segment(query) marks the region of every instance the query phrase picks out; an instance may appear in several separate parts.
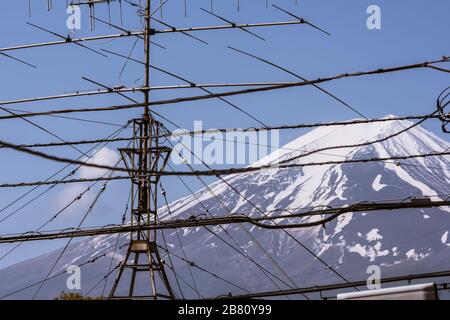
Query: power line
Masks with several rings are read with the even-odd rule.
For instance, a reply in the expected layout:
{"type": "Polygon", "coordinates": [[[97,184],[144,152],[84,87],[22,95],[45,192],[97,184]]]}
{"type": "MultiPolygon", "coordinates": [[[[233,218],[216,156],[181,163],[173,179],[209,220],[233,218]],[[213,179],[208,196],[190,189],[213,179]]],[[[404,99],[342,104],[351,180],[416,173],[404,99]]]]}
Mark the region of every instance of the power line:
{"type": "MultiPolygon", "coordinates": [[[[46,276],[37,289],[32,298],[33,300],[35,299],[55,268],[72,242],[74,238],[70,238],[67,242],[63,249],[61,251],[56,260],[55,260],[46,276]]],[[[79,223],[77,229],[79,229],[83,224],[87,218],[90,213],[92,213],[94,207],[105,190],[108,182],[105,182],[102,187],[99,191],[86,212],[79,223]]]]}
{"type": "MultiPolygon", "coordinates": [[[[192,131],[187,131],[181,130],[177,132],[171,132],[171,137],[205,135],[217,133],[223,133],[225,134],[233,132],[254,132],[276,130],[281,130],[326,127],[339,126],[356,125],[383,122],[410,120],[435,119],[440,117],[436,115],[432,114],[420,115],[414,116],[394,117],[366,120],[359,120],[317,123],[311,124],[304,124],[263,127],[257,128],[258,127],[242,128],[232,128],[212,129],[192,131]]],[[[262,144],[255,144],[245,141],[222,139],[215,137],[216,140],[253,145],[275,148],[275,146],[262,144]]],[[[392,164],[397,165],[426,168],[435,168],[433,167],[408,163],[397,162],[392,164]]],[[[347,156],[325,153],[318,150],[311,152],[336,157],[348,158],[347,156]]],[[[173,125],[178,128],[180,127],[159,113],[153,110],[152,112],[173,125]]],[[[292,151],[301,151],[293,148],[280,147],[277,146],[278,149],[292,151]]],[[[399,134],[395,134],[392,136],[387,136],[388,139],[399,134]]],[[[450,170],[450,168],[438,168],[445,170],[450,170]]],[[[333,149],[341,147],[329,147],[333,149]]],[[[374,142],[370,142],[369,144],[376,143],[374,142]]]]}
{"type": "MultiPolygon", "coordinates": [[[[104,285],[102,290],[102,294],[101,296],[103,297],[105,293],[108,280],[109,276],[120,266],[118,265],[113,270],[112,267],[118,247],[121,235],[122,234],[117,234],[117,237],[113,252],[113,254],[111,258],[110,263],[108,267],[108,271],[107,273],[101,281],[100,284],[103,280],[104,281],[104,285]]],[[[132,194],[131,190],[127,201],[125,207],[124,213],[122,217],[122,224],[124,224],[126,220],[126,214],[127,214],[130,203],[131,202],[132,194]]],[[[98,286],[96,286],[88,292],[87,295],[88,295],[98,286]]]]}
{"type": "MultiPolygon", "coordinates": [[[[204,135],[218,133],[243,132],[253,132],[277,130],[308,129],[323,127],[343,126],[363,124],[390,122],[409,120],[438,119],[439,115],[433,115],[427,114],[425,115],[415,115],[399,117],[382,118],[378,118],[366,120],[359,120],[361,119],[346,121],[325,122],[311,123],[304,123],[287,125],[275,126],[250,127],[246,128],[232,128],[210,129],[191,131],[184,130],[177,132],[170,132],[166,134],[162,134],[158,137],[165,137],[172,136],[174,137],[190,135],[204,135]]],[[[28,112],[26,115],[8,116],[4,117],[0,116],[0,120],[5,119],[23,118],[33,116],[42,116],[48,114],[28,112]]],[[[160,114],[153,110],[152,112],[163,118],[160,114]]],[[[130,106],[125,104],[124,108],[128,108],[130,106]]],[[[50,111],[51,112],[58,112],[58,110],[50,111]]],[[[123,125],[116,125],[121,127],[123,125]]],[[[8,110],[14,110],[13,108],[8,110]]]]}
{"type": "MultiPolygon", "coordinates": [[[[0,299],[10,296],[14,294],[25,290],[36,285],[41,283],[42,281],[35,283],[24,288],[17,290],[2,297],[0,297],[0,299]]],[[[81,267],[87,264],[94,262],[100,258],[108,255],[105,253],[82,264],[79,266],[81,267]]],[[[448,226],[444,226],[446,227],[440,228],[441,229],[435,231],[432,233],[428,233],[424,235],[419,236],[421,237],[426,236],[442,230],[448,228],[448,226]]],[[[50,277],[49,279],[53,278],[66,273],[65,271],[50,277]]],[[[392,245],[395,246],[393,245],[397,246],[405,243],[407,242],[402,242],[404,243],[396,243],[392,245]]],[[[420,237],[415,237],[415,238],[411,240],[411,238],[408,242],[420,237]]],[[[319,271],[314,271],[314,273],[318,272],[319,271]]]]}
{"type": "MultiPolygon", "coordinates": [[[[321,263],[328,267],[332,272],[339,276],[343,280],[348,282],[346,278],[340,273],[334,269],[322,259],[318,256],[301,242],[282,227],[278,229],[280,229],[298,244],[321,263]]],[[[217,175],[216,177],[220,179],[223,182],[235,192],[248,203],[252,205],[256,209],[260,212],[265,215],[259,207],[258,207],[251,201],[221,176],[217,175]]],[[[267,255],[282,272],[289,281],[295,285],[295,283],[289,276],[270,255],[270,254],[266,252],[267,255]]],[[[264,252],[265,250],[259,243],[253,235],[244,227],[243,228],[246,232],[258,245],[264,252]]],[[[203,161],[201,161],[207,168],[211,170],[211,168],[203,161]]],[[[198,159],[198,157],[191,150],[190,152],[198,159]]],[[[307,299],[310,299],[305,295],[303,296],[307,299]]],[[[275,225],[276,225],[276,222],[272,221],[275,225]]],[[[231,212],[228,213],[231,214],[231,212]]]]}
{"type": "Polygon", "coordinates": [[[310,151],[307,152],[300,155],[291,157],[287,159],[280,161],[281,164],[288,163],[303,157],[305,157],[315,153],[331,150],[350,148],[362,147],[372,145],[378,143],[384,142],[402,134],[409,131],[418,126],[427,120],[431,117],[435,116],[437,112],[436,111],[431,114],[425,117],[419,121],[397,132],[388,135],[382,138],[371,141],[356,144],[352,144],[336,146],[325,147],[310,151]]]}
{"type": "MultiPolygon", "coordinates": [[[[197,131],[187,131],[171,132],[159,135],[159,137],[177,137],[191,135],[191,136],[200,135],[205,135],[217,133],[246,132],[252,132],[278,130],[298,129],[311,128],[334,126],[342,126],[384,122],[400,121],[407,120],[414,120],[435,119],[440,117],[436,115],[418,115],[416,116],[412,116],[389,118],[366,120],[360,120],[336,122],[309,124],[288,125],[278,126],[274,126],[242,128],[209,129],[197,131]]],[[[89,140],[70,141],[62,142],[37,143],[33,144],[23,144],[17,145],[18,147],[27,148],[55,147],[73,145],[90,144],[104,142],[117,142],[133,140],[135,138],[127,137],[117,137],[117,138],[89,140]]],[[[291,151],[300,151],[297,149],[288,149],[291,151]]],[[[154,113],[162,117],[159,113],[152,111],[154,113]]],[[[225,139],[219,139],[217,140],[230,141],[225,139]]],[[[0,148],[8,148],[4,146],[0,146],[0,148]]],[[[334,149],[339,147],[329,147],[334,149]]],[[[314,152],[321,153],[318,150],[314,152]]],[[[241,141],[233,141],[239,143],[241,141]]],[[[271,147],[267,145],[262,146],[271,147]]],[[[374,141],[369,144],[375,143],[374,141]]],[[[339,146],[340,148],[344,146],[339,146]]],[[[286,149],[282,147],[281,149],[286,149]]]]}
{"type": "MultiPolygon", "coordinates": [[[[287,273],[279,264],[249,231],[243,225],[239,225],[258,247],[258,248],[262,250],[265,255],[281,272],[289,281],[291,283],[295,286],[296,284],[287,273]]],[[[202,181],[200,177],[198,177],[214,197],[219,200],[221,206],[225,208],[228,212],[230,216],[232,213],[224,203],[216,196],[214,194],[210,188],[202,181]]],[[[219,176],[216,176],[220,179],[236,192],[248,202],[251,203],[248,199],[226,181],[226,180],[219,176]]],[[[191,154],[199,160],[209,169],[211,168],[202,160],[198,158],[198,156],[190,150],[189,150],[191,154]]],[[[174,125],[179,128],[176,124],[171,121],[170,122],[174,125]]],[[[188,167],[193,171],[193,167],[189,166],[188,167]]],[[[170,141],[168,142],[174,147],[170,141]]],[[[307,295],[305,298],[308,299],[307,295]]]]}
{"type": "Polygon", "coordinates": [[[211,176],[235,174],[246,173],[267,170],[271,170],[295,168],[301,168],[315,166],[336,165],[343,164],[360,163],[379,162],[395,160],[401,160],[432,157],[441,156],[446,156],[450,155],[450,152],[432,152],[434,153],[409,155],[403,156],[382,157],[376,158],[378,157],[363,159],[351,159],[340,161],[333,161],[315,162],[300,164],[267,165],[251,167],[208,170],[197,170],[193,172],[182,171],[154,173],[163,176],[171,176],[175,175],[186,176],[195,176],[199,175],[206,176],[211,176]]]}
{"type": "MultiPolygon", "coordinates": [[[[209,94],[213,94],[214,93],[204,87],[200,86],[196,86],[195,83],[183,77],[177,75],[172,72],[166,70],[156,66],[152,65],[149,67],[165,74],[187,83],[190,87],[194,86],[209,94]]],[[[223,99],[225,98],[218,97],[218,99],[219,99],[232,107],[237,110],[264,126],[265,126],[265,124],[255,117],[235,104],[230,102],[230,101],[223,99]]],[[[120,54],[108,50],[102,49],[106,52],[123,58],[129,59],[127,60],[135,62],[142,64],[144,64],[144,63],[136,59],[131,58],[130,56],[126,57],[120,54]]]]}
{"type": "MultiPolygon", "coordinates": [[[[105,281],[105,283],[106,283],[108,279],[111,275],[112,274],[120,267],[120,264],[117,264],[114,268],[110,268],[106,275],[103,276],[101,280],[96,283],[92,288],[87,291],[85,295],[88,296],[103,282],[105,281]]],[[[103,297],[104,292],[103,292],[101,297],[103,297]]]]}
{"type": "MultiPolygon", "coordinates": [[[[240,95],[259,92],[269,91],[287,88],[314,85],[326,82],[347,78],[381,74],[423,68],[429,68],[435,64],[450,61],[448,57],[443,57],[442,59],[395,67],[387,68],[382,68],[361,72],[346,73],[322,78],[318,78],[314,80],[298,82],[294,82],[283,84],[250,89],[241,90],[217,93],[199,96],[194,96],[162,100],[156,100],[149,102],[148,106],[166,105],[192,101],[196,101],[221,97],[240,95]]],[[[146,104],[138,104],[115,106],[100,108],[92,108],[56,110],[40,113],[42,115],[63,113],[86,112],[120,110],[143,107],[146,104]]],[[[140,90],[145,91],[150,89],[144,87],[140,90]]],[[[14,102],[8,102],[0,104],[10,104],[14,102]]],[[[7,117],[0,117],[1,119],[7,117]]]]}
{"type": "MultiPolygon", "coordinates": [[[[173,264],[172,258],[170,254],[167,254],[168,259],[176,281],[178,288],[180,294],[184,301],[186,299],[183,291],[180,284],[179,278],[176,272],[175,271],[174,262],[173,264]]],[[[166,253],[167,251],[168,253],[168,249],[167,242],[165,236],[163,232],[161,232],[166,253]]],[[[195,286],[197,289],[198,296],[200,299],[200,294],[196,285],[195,286]]]]}
{"type": "Polygon", "coordinates": [[[164,248],[159,245],[157,246],[159,247],[167,253],[167,255],[172,255],[177,258],[191,266],[212,276],[215,278],[219,279],[224,282],[231,285],[238,289],[243,291],[249,293],[249,291],[241,286],[222,277],[198,265],[197,263],[187,260],[181,256],[174,253],[174,252],[167,250],[167,248],[164,248]]]}
{"type": "MultiPolygon", "coordinates": [[[[358,287],[367,286],[367,280],[361,280],[348,283],[343,283],[319,286],[310,287],[304,288],[299,288],[291,290],[288,289],[279,291],[263,292],[254,293],[241,295],[237,295],[233,297],[225,296],[217,297],[223,299],[229,298],[234,299],[243,299],[260,298],[281,296],[288,295],[292,295],[310,293],[327,291],[343,289],[351,287],[358,287]]],[[[417,274],[385,278],[380,278],[380,283],[389,283],[403,281],[410,281],[418,279],[425,279],[445,277],[450,277],[450,271],[442,271],[440,272],[436,272],[417,274]]]]}
{"type": "MultiPolygon", "coordinates": [[[[253,54],[251,54],[242,50],[240,50],[230,46],[228,46],[228,48],[235,51],[250,57],[274,67],[283,71],[299,79],[304,81],[308,81],[308,79],[304,78],[304,77],[297,74],[268,60],[259,57],[253,54]]],[[[322,92],[331,97],[360,116],[368,120],[368,118],[355,108],[350,105],[330,92],[324,89],[317,85],[313,84],[313,86],[322,92]]]]}
{"type": "MultiPolygon", "coordinates": [[[[4,295],[0,297],[0,300],[4,299],[33,287],[39,285],[44,282],[44,280],[40,280],[42,281],[35,282],[22,288],[15,290],[4,295]]],[[[78,265],[80,268],[90,264],[94,263],[100,259],[107,256],[108,254],[109,253],[104,253],[86,261],[86,262],[82,263],[78,265]]],[[[66,270],[62,270],[64,271],[58,273],[51,276],[46,279],[47,281],[58,277],[62,275],[67,274],[66,270]]]]}
{"type": "MultiPolygon", "coordinates": [[[[220,240],[233,250],[254,264],[277,288],[280,289],[279,285],[268,275],[270,275],[288,287],[291,286],[278,277],[259,263],[249,255],[246,251],[232,236],[221,224],[219,227],[231,240],[235,244],[236,244],[239,250],[229,243],[219,235],[215,232],[206,226],[204,227],[207,231],[220,240]]],[[[189,192],[193,196],[197,203],[199,203],[208,214],[210,217],[214,217],[206,206],[198,197],[181,177],[177,177],[182,184],[189,192]]],[[[211,192],[209,187],[206,184],[205,188],[215,197],[215,195],[211,192]]],[[[204,184],[203,180],[199,177],[197,177],[200,181],[204,184]]],[[[173,170],[169,163],[168,167],[173,170]]]]}
{"type": "MultiPolygon", "coordinates": [[[[136,138],[126,137],[118,137],[116,138],[103,139],[89,140],[72,141],[60,142],[41,143],[31,144],[23,144],[17,145],[17,147],[24,148],[34,148],[55,147],[68,146],[72,145],[95,144],[109,142],[120,142],[133,140],[136,138]]],[[[4,148],[8,148],[7,146],[1,145],[0,144],[0,149],[4,148]]]]}
{"type": "MultiPolygon", "coordinates": [[[[253,218],[250,220],[259,221],[286,219],[296,217],[300,218],[321,215],[327,215],[348,210],[354,212],[385,210],[393,210],[411,208],[425,208],[446,206],[450,200],[450,194],[438,194],[440,195],[417,196],[412,196],[404,198],[379,201],[363,201],[351,205],[351,209],[347,204],[341,207],[334,207],[327,205],[323,205],[303,208],[303,211],[297,212],[291,212],[291,210],[297,210],[301,208],[299,207],[289,209],[283,208],[265,211],[266,214],[282,211],[286,211],[290,213],[289,215],[268,216],[253,218]],[[437,197],[439,201],[431,201],[431,197],[437,197]],[[443,201],[438,197],[446,197],[443,201]],[[411,203],[406,201],[411,199],[411,203]]],[[[211,218],[215,219],[232,218],[236,218],[240,219],[241,217],[248,218],[255,212],[245,212],[239,211],[233,216],[228,215],[218,217],[210,214],[211,218]]],[[[202,214],[192,216],[185,220],[191,222],[197,221],[202,214]]],[[[240,221],[224,220],[220,220],[223,224],[232,223],[237,223],[240,221]]],[[[164,225],[158,229],[170,229],[174,225],[164,225]]],[[[22,236],[37,233],[34,231],[26,232],[19,234],[22,236]]],[[[75,228],[60,230],[48,230],[45,232],[60,232],[75,228]]],[[[185,221],[178,219],[166,222],[170,223],[175,222],[179,223],[185,221]]],[[[201,220],[202,223],[211,224],[213,220],[201,220]]],[[[103,228],[110,227],[119,227],[124,225],[111,225],[103,226],[103,228]]],[[[191,194],[198,199],[199,204],[203,203],[199,200],[191,190],[191,194]]],[[[6,234],[5,236],[15,236],[18,234],[6,234]]],[[[220,226],[221,222],[216,224],[220,226]]]]}
{"type": "MultiPolygon", "coordinates": [[[[205,100],[214,98],[240,95],[260,92],[264,92],[288,88],[307,86],[317,84],[348,78],[370,75],[376,75],[396,72],[424,68],[429,68],[435,64],[450,61],[450,57],[443,57],[442,59],[401,66],[386,68],[382,68],[361,72],[346,73],[307,81],[290,83],[264,87],[224,92],[207,95],[186,97],[163,100],[156,100],[149,103],[152,106],[176,104],[185,102],[205,100]]],[[[450,72],[450,70],[448,70],[444,72],[450,72]]]]}
{"type": "Polygon", "coordinates": [[[251,218],[246,215],[230,215],[200,219],[193,217],[186,219],[181,219],[162,221],[155,224],[127,225],[117,225],[80,229],[79,227],[72,231],[67,231],[67,229],[50,231],[37,233],[27,233],[8,235],[2,235],[0,238],[0,243],[11,243],[18,242],[69,238],[84,237],[117,233],[125,233],[138,231],[159,230],[193,227],[212,226],[226,224],[230,224],[249,223],[265,229],[302,228],[308,228],[312,226],[322,225],[336,218],[340,215],[350,212],[380,211],[387,210],[428,208],[446,206],[450,205],[450,199],[442,201],[417,201],[394,203],[360,203],[353,205],[340,208],[327,209],[280,216],[266,216],[255,218],[251,218]],[[279,219],[300,218],[319,215],[331,215],[331,217],[318,222],[282,225],[274,224],[262,224],[261,221],[271,221],[279,219]]]}
{"type": "MultiPolygon", "coordinates": [[[[445,226],[427,233],[416,236],[407,240],[398,242],[390,243],[387,244],[387,247],[393,248],[394,247],[398,247],[412,242],[413,241],[426,237],[430,236],[447,229],[450,227],[450,224],[445,226]]],[[[338,267],[345,265],[349,265],[365,257],[360,255],[358,258],[354,259],[350,259],[349,261],[342,263],[338,263],[333,266],[338,267]]],[[[317,270],[309,273],[307,274],[316,273],[327,269],[323,269],[321,270],[317,270]]],[[[448,196],[446,201],[449,199],[448,196]]]]}
{"type": "Polygon", "coordinates": [[[0,188],[5,188],[28,187],[40,186],[51,185],[61,185],[75,183],[80,183],[97,181],[101,181],[124,180],[128,180],[131,178],[128,176],[111,176],[113,177],[104,178],[100,177],[96,178],[80,178],[76,179],[58,180],[51,180],[36,182],[26,182],[7,184],[0,184],[0,188]]]}
{"type": "MultiPolygon", "coordinates": [[[[52,222],[68,209],[74,204],[80,200],[81,200],[83,196],[93,188],[97,182],[95,182],[88,187],[82,192],[79,194],[72,200],[61,209],[49,219],[45,222],[38,228],[34,231],[31,233],[38,233],[46,226],[52,222]]],[[[23,243],[22,241],[21,243],[19,243],[14,247],[6,253],[0,257],[0,261],[7,257],[8,256],[13,252],[19,248],[23,243]]],[[[9,215],[1,220],[0,223],[4,221],[12,215],[9,215]]]]}
{"type": "MultiPolygon", "coordinates": [[[[19,116],[21,115],[18,115],[20,119],[46,133],[56,138],[62,142],[65,143],[66,141],[48,129],[29,120],[22,117],[19,116]]],[[[2,107],[0,107],[0,109],[8,113],[13,116],[17,116],[17,114],[13,112],[12,111],[2,107]]],[[[82,151],[76,147],[72,145],[66,144],[69,146],[73,149],[81,154],[86,156],[86,154],[82,151]]],[[[1,142],[0,144],[1,146],[1,142]]]]}
{"type": "MultiPolygon", "coordinates": [[[[283,268],[280,265],[270,254],[250,232],[243,225],[239,225],[244,231],[264,254],[277,268],[289,282],[295,286],[296,284],[283,268]]],[[[248,202],[252,203],[247,199],[237,190],[229,184],[226,180],[219,176],[216,176],[231,188],[248,202]]],[[[230,209],[216,196],[213,194],[211,189],[210,193],[211,192],[213,196],[219,200],[220,204],[228,213],[230,216],[232,213],[230,209]]],[[[189,150],[192,155],[202,162],[203,165],[210,169],[212,169],[208,165],[193,152],[189,150]]],[[[194,169],[191,166],[188,167],[192,170],[194,169]]],[[[168,142],[174,147],[171,141],[168,142]]],[[[206,188],[210,189],[207,185],[206,188]]]]}
{"type": "Polygon", "coordinates": [[[72,108],[55,110],[38,112],[32,112],[25,114],[18,115],[0,116],[0,120],[6,119],[25,118],[39,116],[46,116],[58,114],[80,113],[99,112],[111,111],[124,110],[140,108],[144,107],[145,105],[146,104],[142,103],[137,104],[119,105],[103,107],[89,108],[72,108]]]}
{"type": "MultiPolygon", "coordinates": [[[[160,181],[160,185],[161,193],[163,196],[166,207],[169,214],[172,219],[173,217],[172,212],[167,199],[167,195],[166,190],[165,190],[160,181]]],[[[176,229],[175,232],[182,251],[183,255],[186,260],[188,259],[181,238],[179,234],[178,229],[176,229]]],[[[198,292],[199,292],[198,287],[192,272],[190,264],[187,264],[188,270],[189,271],[192,282],[197,291],[198,292]]],[[[164,238],[164,234],[162,231],[161,233],[164,238]]],[[[164,241],[165,243],[165,238],[164,241]]]]}
{"type": "Polygon", "coordinates": [[[134,171],[131,169],[123,168],[119,167],[115,168],[110,166],[92,163],[86,161],[82,161],[74,159],[70,159],[51,155],[43,152],[32,150],[27,148],[21,147],[15,144],[0,140],[0,146],[24,153],[41,158],[58,162],[74,164],[80,165],[93,168],[104,169],[123,172],[127,172],[134,171]]]}
{"type": "MultiPolygon", "coordinates": [[[[349,281],[341,274],[337,271],[303,244],[295,237],[293,236],[283,228],[284,226],[278,226],[275,221],[271,221],[276,225],[272,229],[281,229],[291,238],[301,246],[308,252],[313,255],[316,259],[326,266],[334,273],[342,279],[347,282],[349,281]]],[[[303,228],[316,226],[319,225],[323,225],[328,222],[343,214],[339,212],[325,219],[314,222],[291,225],[289,227],[303,228]]],[[[259,208],[243,195],[235,188],[219,175],[215,175],[224,182],[244,199],[260,212],[266,216],[259,208]]],[[[427,117],[418,123],[408,128],[408,130],[416,126],[427,119],[427,117]]],[[[401,132],[388,137],[385,140],[389,139],[403,132],[402,130],[401,132]]],[[[270,228],[266,225],[262,225],[255,223],[254,224],[261,227],[265,227],[270,228]]],[[[207,168],[211,170],[209,166],[202,161],[201,161],[207,168]]],[[[201,160],[190,150],[189,150],[197,159],[201,160]]],[[[357,288],[354,289],[358,290],[357,288]]]]}
{"type": "MultiPolygon", "coordinates": [[[[17,213],[24,208],[54,188],[59,182],[64,180],[72,176],[79,170],[81,166],[79,166],[73,170],[66,175],[61,179],[57,180],[57,183],[53,184],[50,184],[50,187],[11,213],[5,217],[0,220],[0,223],[4,221],[17,213]]],[[[0,209],[0,213],[3,212],[10,207],[30,194],[34,191],[39,188],[39,184],[30,190],[26,192],[11,202],[0,209]]],[[[95,148],[99,148],[99,149],[92,154],[87,157],[88,160],[95,156],[101,149],[99,147],[103,144],[99,143],[94,146],[87,151],[87,153],[92,152],[95,148]]],[[[68,164],[62,168],[55,173],[49,177],[43,182],[47,182],[69,167],[72,164],[68,164]]],[[[115,131],[110,135],[106,138],[112,138],[119,134],[122,130],[128,126],[128,122],[120,128],[115,131]]],[[[108,143],[105,143],[104,146],[108,146],[108,143]]],[[[76,159],[80,159],[84,156],[80,156],[80,157],[76,159]]]]}
{"type": "MultiPolygon", "coordinates": [[[[109,126],[122,127],[122,124],[120,124],[109,122],[97,120],[80,118],[74,117],[61,116],[53,115],[49,115],[49,117],[50,117],[69,120],[83,122],[97,124],[107,125],[109,126]]],[[[28,114],[32,113],[32,112],[19,109],[5,108],[3,109],[5,110],[19,112],[26,114],[28,114]]]]}
{"type": "MultiPolygon", "coordinates": [[[[401,160],[432,157],[441,156],[446,156],[450,155],[450,151],[446,152],[437,152],[426,154],[421,154],[402,156],[384,157],[378,158],[356,159],[350,159],[342,161],[336,161],[314,162],[302,164],[272,165],[267,165],[254,167],[236,168],[210,170],[180,171],[149,171],[147,174],[151,176],[215,176],[254,172],[265,170],[297,168],[316,166],[333,165],[357,163],[381,162],[395,160],[401,160]]],[[[97,178],[75,179],[60,181],[47,181],[29,182],[6,184],[0,184],[0,188],[26,187],[40,185],[65,184],[72,183],[98,181],[123,180],[129,179],[129,176],[113,176],[108,178],[97,178]]],[[[113,167],[105,166],[98,166],[99,168],[113,170],[121,171],[121,168],[114,169],[113,167]]],[[[97,167],[97,165],[92,164],[89,166],[97,167]]],[[[73,163],[71,159],[69,162],[73,163]]]]}

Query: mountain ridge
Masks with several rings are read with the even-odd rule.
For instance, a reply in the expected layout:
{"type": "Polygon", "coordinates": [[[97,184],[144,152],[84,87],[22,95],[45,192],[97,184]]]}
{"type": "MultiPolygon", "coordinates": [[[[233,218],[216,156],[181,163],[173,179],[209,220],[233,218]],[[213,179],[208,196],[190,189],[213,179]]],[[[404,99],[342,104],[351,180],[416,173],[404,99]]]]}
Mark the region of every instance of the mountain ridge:
{"type": "MultiPolygon", "coordinates": [[[[430,157],[422,159],[408,159],[401,163],[379,162],[362,164],[345,164],[289,169],[272,168],[267,170],[223,177],[231,187],[219,180],[189,196],[173,201],[170,205],[173,218],[188,218],[194,215],[226,215],[230,213],[245,212],[252,216],[262,215],[260,211],[273,215],[280,213],[273,210],[287,208],[296,209],[312,207],[341,206],[369,200],[374,201],[429,196],[439,199],[439,195],[450,194],[450,161],[442,157],[430,157]]],[[[383,274],[408,273],[443,268],[449,252],[450,209],[445,207],[370,213],[348,213],[322,227],[289,230],[289,234],[351,280],[363,279],[368,265],[376,264],[382,268],[383,274]]],[[[275,290],[274,284],[285,289],[288,281],[263,251],[261,246],[278,262],[298,286],[317,285],[341,280],[285,233],[281,231],[267,231],[254,226],[234,226],[212,227],[213,234],[201,228],[182,228],[180,235],[189,260],[233,282],[242,284],[250,291],[275,290]],[[273,277],[271,282],[257,265],[235,250],[230,245],[254,257],[260,265],[270,269],[281,281],[273,277]]],[[[395,121],[371,124],[317,128],[283,146],[278,153],[269,155],[252,165],[259,165],[273,162],[275,158],[286,159],[308,151],[336,145],[365,143],[392,135],[413,125],[410,121],[395,121]]],[[[450,148],[450,143],[417,126],[384,142],[351,148],[343,148],[309,155],[296,160],[300,163],[350,158],[364,158],[426,153],[450,148]]],[[[0,270],[0,277],[12,277],[17,280],[0,287],[0,296],[43,275],[58,251],[0,270]],[[36,271],[31,278],[25,271],[32,264],[36,271]]],[[[62,272],[68,265],[91,259],[114,248],[116,236],[97,236],[71,245],[55,272],[62,272]]],[[[193,267],[193,274],[203,294],[211,297],[229,292],[238,293],[242,291],[193,267]]],[[[88,267],[83,280],[83,293],[107,272],[111,253],[108,260],[88,267]]],[[[64,280],[52,279],[47,282],[39,296],[43,298],[55,297],[64,287],[64,280]]],[[[165,233],[170,251],[183,254],[175,232],[171,230],[165,233]]],[[[189,283],[189,271],[183,261],[177,261],[176,268],[189,283]]],[[[161,219],[170,219],[167,207],[161,207],[161,219]]],[[[26,298],[31,294],[32,288],[12,297],[26,298]]],[[[196,293],[185,284],[186,295],[195,299],[196,293]]],[[[120,247],[126,243],[128,234],[119,238],[120,247]]],[[[114,255],[114,263],[118,263],[124,253],[114,255]]],[[[97,289],[91,293],[99,294],[97,289]]]]}

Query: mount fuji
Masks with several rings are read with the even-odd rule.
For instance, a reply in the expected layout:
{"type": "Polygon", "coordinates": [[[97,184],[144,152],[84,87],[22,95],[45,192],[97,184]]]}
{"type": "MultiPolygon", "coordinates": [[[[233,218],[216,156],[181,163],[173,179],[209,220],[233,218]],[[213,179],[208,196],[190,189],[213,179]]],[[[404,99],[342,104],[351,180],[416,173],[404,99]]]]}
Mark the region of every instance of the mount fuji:
{"type": "MultiPolygon", "coordinates": [[[[218,227],[181,229],[178,234],[173,230],[164,231],[168,249],[175,254],[169,259],[162,248],[161,253],[166,265],[173,263],[178,277],[178,286],[173,271],[167,266],[166,271],[177,295],[181,297],[180,286],[186,298],[215,297],[221,295],[302,287],[343,282],[341,278],[321,261],[331,265],[335,271],[350,281],[366,280],[368,266],[375,265],[381,267],[381,277],[447,270],[450,263],[450,207],[436,208],[347,213],[323,226],[301,229],[269,230],[246,224],[218,227]],[[192,262],[189,268],[184,259],[192,262]],[[184,252],[178,240],[178,235],[183,245],[184,252]]],[[[253,217],[261,216],[261,211],[273,215],[281,214],[283,208],[292,211],[314,208],[338,207],[365,201],[407,201],[412,197],[428,196],[435,200],[444,199],[450,194],[450,157],[436,156],[395,161],[336,164],[286,169],[277,168],[227,176],[205,188],[171,203],[171,217],[165,205],[160,210],[160,219],[179,219],[203,215],[223,216],[232,213],[246,214],[253,217]]],[[[251,166],[274,163],[315,150],[331,146],[366,143],[389,136],[414,124],[408,121],[387,121],[375,123],[316,128],[255,163],[251,166]]],[[[67,249],[53,274],[61,273],[70,265],[77,265],[101,255],[107,255],[81,268],[82,289],[75,291],[84,294],[100,282],[88,295],[97,296],[108,292],[116,273],[112,273],[105,285],[101,281],[112,263],[113,267],[122,260],[129,235],[114,235],[103,235],[75,242],[67,249]],[[119,250],[113,254],[117,241],[119,250]]],[[[354,147],[335,149],[314,153],[292,161],[303,163],[399,156],[440,152],[450,148],[450,143],[419,126],[411,129],[383,142],[354,147]]],[[[30,299],[38,286],[9,295],[16,290],[42,280],[59,254],[59,250],[0,269],[0,295],[8,299],[30,299]]],[[[67,273],[48,280],[36,298],[51,299],[63,291],[68,292],[66,287],[67,273]]],[[[142,293],[147,287],[149,280],[138,278],[142,293]]],[[[125,293],[125,285],[118,290],[125,293]]],[[[282,224],[290,221],[277,220],[282,224]]],[[[309,298],[320,298],[317,294],[309,298]]]]}

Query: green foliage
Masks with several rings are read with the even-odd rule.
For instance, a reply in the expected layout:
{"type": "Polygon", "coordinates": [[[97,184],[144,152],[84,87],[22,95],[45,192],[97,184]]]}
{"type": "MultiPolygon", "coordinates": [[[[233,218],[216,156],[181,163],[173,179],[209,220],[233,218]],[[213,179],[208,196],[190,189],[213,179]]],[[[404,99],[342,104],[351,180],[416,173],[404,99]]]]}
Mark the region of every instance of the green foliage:
{"type": "Polygon", "coordinates": [[[63,292],[53,300],[104,300],[104,297],[100,296],[101,297],[94,297],[82,296],[82,295],[78,293],[74,293],[68,292],[70,293],[63,292]]]}

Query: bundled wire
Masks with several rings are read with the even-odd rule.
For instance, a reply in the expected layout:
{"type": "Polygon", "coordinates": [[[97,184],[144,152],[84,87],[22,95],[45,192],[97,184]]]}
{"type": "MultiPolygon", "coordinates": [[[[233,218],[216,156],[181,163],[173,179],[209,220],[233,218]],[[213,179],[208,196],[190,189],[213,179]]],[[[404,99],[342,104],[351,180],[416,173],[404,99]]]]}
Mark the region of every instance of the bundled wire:
{"type": "Polygon", "coordinates": [[[437,111],[439,114],[439,118],[442,122],[442,128],[443,132],[448,133],[450,132],[450,131],[447,127],[450,121],[450,113],[446,112],[445,108],[450,104],[450,98],[449,100],[450,92],[450,87],[448,87],[442,91],[438,97],[437,102],[437,111]]]}

